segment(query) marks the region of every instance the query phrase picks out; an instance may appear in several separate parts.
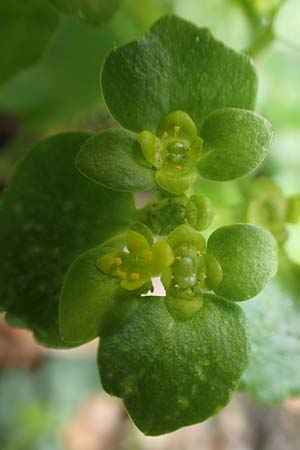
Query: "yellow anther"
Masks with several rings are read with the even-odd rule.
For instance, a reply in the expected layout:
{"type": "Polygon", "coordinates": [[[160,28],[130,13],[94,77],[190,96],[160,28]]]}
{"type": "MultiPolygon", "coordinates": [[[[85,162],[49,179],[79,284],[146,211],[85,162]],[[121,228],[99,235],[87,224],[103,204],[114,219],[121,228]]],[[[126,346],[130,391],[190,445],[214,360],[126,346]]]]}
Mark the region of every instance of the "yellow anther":
{"type": "Polygon", "coordinates": [[[164,161],[162,159],[158,159],[158,163],[161,165],[163,165],[164,161]]]}
{"type": "Polygon", "coordinates": [[[176,256],[175,260],[176,258],[176,261],[180,261],[181,259],[181,257],[180,256],[176,256]]]}
{"type": "Polygon", "coordinates": [[[187,146],[186,151],[188,154],[191,150],[191,148],[189,147],[188,148],[187,146]]]}
{"type": "Polygon", "coordinates": [[[174,129],[176,134],[180,131],[181,127],[179,126],[174,126],[174,129]]]}
{"type": "Polygon", "coordinates": [[[201,256],[201,252],[198,250],[196,254],[197,256],[201,256]]]}
{"type": "Polygon", "coordinates": [[[119,273],[119,277],[124,280],[127,278],[127,273],[122,271],[122,272],[119,273]]]}
{"type": "Polygon", "coordinates": [[[132,247],[135,249],[139,249],[141,246],[140,242],[136,241],[132,243],[132,247]]]}
{"type": "Polygon", "coordinates": [[[133,272],[130,276],[132,280],[139,280],[140,278],[140,274],[133,272]]]}
{"type": "Polygon", "coordinates": [[[187,292],[188,295],[193,296],[194,296],[194,291],[193,293],[192,289],[189,289],[187,292]]]}
{"type": "Polygon", "coordinates": [[[178,284],[175,284],[174,287],[177,291],[181,288],[180,287],[178,284]]]}
{"type": "Polygon", "coordinates": [[[186,254],[188,254],[190,250],[188,246],[186,245],[182,247],[182,251],[186,254]]]}
{"type": "Polygon", "coordinates": [[[178,165],[174,168],[178,171],[182,170],[182,166],[178,165]]]}
{"type": "Polygon", "coordinates": [[[122,259],[120,257],[116,257],[114,261],[115,265],[119,266],[122,265],[122,259]]]}
{"type": "Polygon", "coordinates": [[[146,258],[149,262],[150,261],[153,259],[153,254],[151,251],[146,254],[146,258]]]}
{"type": "Polygon", "coordinates": [[[168,138],[168,134],[167,131],[164,131],[162,135],[163,140],[164,139],[167,139],[168,138]]]}

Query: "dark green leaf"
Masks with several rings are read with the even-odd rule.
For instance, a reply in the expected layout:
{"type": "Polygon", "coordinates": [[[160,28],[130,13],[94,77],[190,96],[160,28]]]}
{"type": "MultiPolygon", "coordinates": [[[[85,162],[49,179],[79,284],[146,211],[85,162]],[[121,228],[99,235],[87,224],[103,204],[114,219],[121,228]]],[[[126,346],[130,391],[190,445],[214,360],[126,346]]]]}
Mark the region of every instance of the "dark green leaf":
{"type": "Polygon", "coordinates": [[[216,230],[210,237],[207,244],[207,253],[214,256],[221,265],[223,272],[223,277],[221,282],[215,290],[216,294],[231,300],[240,301],[248,299],[257,295],[276,273],[277,269],[277,244],[272,234],[264,229],[252,225],[244,224],[237,224],[223,227],[216,230]]]}
{"type": "MultiPolygon", "coordinates": [[[[91,340],[106,333],[111,332],[114,327],[118,326],[134,311],[138,304],[132,293],[128,294],[123,290],[119,288],[120,284],[119,279],[106,275],[98,270],[96,263],[97,259],[102,255],[112,251],[113,247],[108,244],[104,244],[87,252],[76,259],[70,267],[65,277],[60,297],[59,314],[59,326],[62,338],[68,342],[72,342],[80,344],[91,340]]],[[[118,240],[119,248],[122,247],[122,241],[118,240]]]]}
{"type": "Polygon", "coordinates": [[[143,300],[136,312],[120,331],[109,337],[102,340],[99,355],[100,374],[104,389],[110,394],[123,398],[126,407],[134,422],[145,434],[156,435],[165,433],[205,420],[227,404],[247,364],[248,358],[248,349],[247,326],[242,310],[236,305],[208,294],[200,311],[191,319],[186,321],[174,320],[167,310],[163,298],[154,297],[143,300]]]}
{"type": "Polygon", "coordinates": [[[105,63],[102,74],[102,88],[107,105],[114,117],[126,128],[136,131],[148,130],[155,133],[159,123],[165,116],[174,111],[181,110],[189,114],[199,128],[207,115],[215,109],[229,106],[250,109],[254,106],[257,84],[255,71],[249,58],[232,50],[213,38],[207,29],[200,29],[194,25],[175,16],[168,16],[159,20],[143,38],[111,52],[105,63]]]}
{"type": "Polygon", "coordinates": [[[273,130],[269,122],[261,116],[254,112],[235,108],[224,108],[215,111],[207,117],[201,129],[200,133],[203,140],[202,154],[198,166],[199,173],[206,178],[221,181],[230,180],[242,176],[255,169],[262,161],[265,158],[273,140],[273,130]]]}
{"type": "Polygon", "coordinates": [[[52,3],[61,11],[66,14],[75,15],[82,20],[86,21],[92,24],[97,24],[104,21],[108,20],[118,8],[122,0],[51,0],[52,3]]]}
{"type": "Polygon", "coordinates": [[[95,181],[102,185],[112,189],[124,191],[144,191],[149,190],[154,187],[155,183],[153,170],[147,163],[143,155],[142,150],[134,134],[129,131],[122,129],[107,129],[91,137],[82,147],[76,160],[76,164],[80,172],[95,181]]]}
{"type": "Polygon", "coordinates": [[[37,0],[1,0],[0,5],[0,52],[1,56],[0,73],[0,83],[4,82],[22,70],[30,66],[38,60],[53,34],[58,24],[58,16],[54,9],[45,1],[37,0]]]}
{"type": "Polygon", "coordinates": [[[76,257],[129,226],[134,214],[133,197],[128,194],[115,193],[99,186],[80,175],[74,166],[74,159],[80,148],[91,134],[85,133],[67,133],[50,138],[39,143],[33,149],[17,167],[3,196],[0,206],[0,255],[1,259],[0,284],[0,292],[1,306],[11,314],[24,322],[28,327],[33,329],[40,341],[46,345],[53,346],[63,345],[59,337],[58,328],[58,299],[65,272],[76,257]]]}

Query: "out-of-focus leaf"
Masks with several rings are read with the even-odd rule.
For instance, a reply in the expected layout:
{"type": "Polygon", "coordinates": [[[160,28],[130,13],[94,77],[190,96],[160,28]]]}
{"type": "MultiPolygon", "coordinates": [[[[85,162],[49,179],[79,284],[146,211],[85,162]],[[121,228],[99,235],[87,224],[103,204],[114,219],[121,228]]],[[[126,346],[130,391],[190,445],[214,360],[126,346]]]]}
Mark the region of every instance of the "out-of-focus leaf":
{"type": "Polygon", "coordinates": [[[58,331],[58,298],[65,273],[72,262],[77,256],[130,226],[135,211],[132,196],[128,194],[120,194],[103,188],[79,174],[74,165],[74,159],[80,147],[91,134],[78,132],[54,136],[37,144],[17,167],[2,198],[0,206],[0,254],[1,258],[0,285],[0,296],[1,306],[12,315],[23,321],[25,326],[33,329],[38,339],[47,346],[60,346],[65,345],[60,339],[58,331]]]}
{"type": "Polygon", "coordinates": [[[249,322],[252,345],[252,353],[249,366],[244,374],[241,388],[251,393],[257,400],[267,403],[280,403],[292,396],[300,394],[300,379],[299,375],[300,359],[300,307],[299,284],[300,275],[298,272],[298,287],[295,293],[289,282],[283,282],[278,277],[261,293],[255,299],[242,304],[245,313],[249,322]]]}
{"type": "Polygon", "coordinates": [[[77,16],[80,19],[95,25],[107,20],[111,17],[120,5],[122,0],[50,0],[58,9],[64,13],[77,16]]]}
{"type": "Polygon", "coordinates": [[[58,15],[53,8],[49,5],[47,1],[35,0],[1,0],[0,5],[0,53],[1,57],[0,70],[0,84],[17,74],[21,70],[29,67],[39,59],[53,34],[58,24],[58,15]]]}

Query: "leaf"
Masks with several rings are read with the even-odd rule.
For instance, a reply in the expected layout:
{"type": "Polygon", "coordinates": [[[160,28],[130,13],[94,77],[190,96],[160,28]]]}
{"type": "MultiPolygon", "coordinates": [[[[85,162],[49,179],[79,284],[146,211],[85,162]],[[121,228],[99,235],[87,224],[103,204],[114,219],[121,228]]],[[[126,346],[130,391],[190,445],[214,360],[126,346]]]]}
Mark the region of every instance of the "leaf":
{"type": "MultiPolygon", "coordinates": [[[[70,267],[65,277],[60,297],[59,314],[59,325],[62,338],[69,342],[80,344],[87,342],[97,337],[111,332],[130,316],[136,308],[138,303],[134,295],[130,292],[130,296],[124,290],[120,289],[120,283],[118,279],[107,275],[99,271],[96,265],[97,258],[106,253],[112,251],[113,247],[108,244],[104,244],[87,252],[77,258],[70,267]]],[[[122,241],[118,240],[116,241],[122,245],[122,241]]]]}
{"type": "Polygon", "coordinates": [[[203,139],[202,156],[198,164],[198,169],[201,175],[206,178],[221,181],[225,181],[234,179],[244,175],[258,167],[265,157],[272,143],[273,137],[273,129],[268,121],[253,111],[243,110],[235,108],[225,108],[212,112],[206,119],[201,129],[201,136],[203,139]]]}
{"type": "Polygon", "coordinates": [[[0,5],[0,52],[1,56],[0,75],[0,83],[4,82],[15,75],[23,69],[27,68],[36,62],[42,54],[45,48],[49,42],[58,24],[58,16],[53,8],[45,2],[38,0],[1,0],[0,5]]]}
{"type": "Polygon", "coordinates": [[[260,292],[276,273],[277,269],[277,244],[271,233],[254,225],[242,224],[220,227],[210,237],[207,244],[207,253],[214,256],[222,267],[223,273],[223,277],[221,283],[214,290],[216,294],[234,301],[240,301],[248,299],[255,296],[260,292]]]}
{"type": "Polygon", "coordinates": [[[123,398],[126,408],[139,429],[149,435],[157,435],[170,432],[182,427],[205,420],[227,404],[247,364],[248,358],[248,348],[247,325],[241,309],[236,305],[213,296],[207,295],[200,311],[191,319],[186,321],[174,320],[165,307],[164,298],[150,297],[142,301],[136,312],[123,328],[113,335],[102,340],[99,355],[99,367],[103,387],[109,394],[123,398]]]}
{"type": "Polygon", "coordinates": [[[0,297],[1,305],[7,312],[23,321],[26,326],[34,330],[37,337],[43,344],[56,347],[67,345],[60,340],[58,330],[58,304],[59,294],[65,273],[72,262],[77,256],[130,226],[135,212],[132,195],[122,194],[107,190],[82,177],[74,167],[74,159],[81,146],[91,134],[78,132],[58,135],[39,142],[17,167],[2,197],[0,208],[0,255],[1,259],[0,284],[0,297]]]}
{"type": "Polygon", "coordinates": [[[123,0],[51,0],[52,3],[63,13],[71,15],[75,15],[82,20],[90,23],[96,25],[104,21],[107,21],[119,7],[122,1],[123,0]]]}
{"type": "Polygon", "coordinates": [[[290,284],[284,284],[278,277],[261,293],[254,299],[242,305],[249,322],[252,345],[252,353],[249,366],[243,376],[242,390],[246,390],[261,402],[270,404],[274,403],[278,404],[293,396],[300,396],[300,379],[299,375],[300,359],[300,331],[299,274],[297,295],[292,290],[290,284]]]}
{"type": "Polygon", "coordinates": [[[78,155],[76,161],[76,165],[80,172],[103,186],[116,190],[125,191],[147,191],[154,187],[155,183],[153,170],[146,162],[143,156],[141,148],[136,138],[135,134],[123,129],[107,129],[93,136],[85,142],[78,155]]]}
{"type": "Polygon", "coordinates": [[[295,0],[287,0],[280,9],[279,12],[275,18],[274,25],[274,29],[278,39],[289,45],[296,47],[299,52],[300,46],[299,30],[300,22],[299,16],[300,12],[300,8],[299,1],[295,0]]]}
{"type": "Polygon", "coordinates": [[[158,125],[163,118],[174,111],[181,110],[189,114],[199,128],[207,115],[215,109],[229,106],[250,109],[254,106],[257,87],[256,73],[249,58],[232,50],[213,38],[207,29],[198,27],[175,16],[167,16],[159,20],[143,38],[111,52],[105,62],[102,73],[102,89],[108,107],[113,116],[126,128],[139,132],[146,130],[155,133],[158,125]]]}

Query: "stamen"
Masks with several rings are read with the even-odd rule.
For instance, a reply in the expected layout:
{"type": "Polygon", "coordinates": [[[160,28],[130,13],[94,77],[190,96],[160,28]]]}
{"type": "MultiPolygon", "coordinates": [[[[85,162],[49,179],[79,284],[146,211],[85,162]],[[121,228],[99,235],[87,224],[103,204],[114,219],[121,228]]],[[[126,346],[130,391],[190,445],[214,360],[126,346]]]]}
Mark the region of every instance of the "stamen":
{"type": "Polygon", "coordinates": [[[178,284],[175,284],[174,287],[177,291],[181,288],[180,287],[178,284]]]}
{"type": "Polygon", "coordinates": [[[114,261],[115,265],[118,266],[122,265],[122,259],[120,257],[116,257],[114,261]]]}
{"type": "Polygon", "coordinates": [[[134,273],[130,273],[132,274],[130,275],[132,280],[139,280],[140,278],[140,274],[136,273],[132,272],[134,273]]]}
{"type": "Polygon", "coordinates": [[[182,170],[182,166],[178,165],[174,168],[178,171],[182,170]]]}

